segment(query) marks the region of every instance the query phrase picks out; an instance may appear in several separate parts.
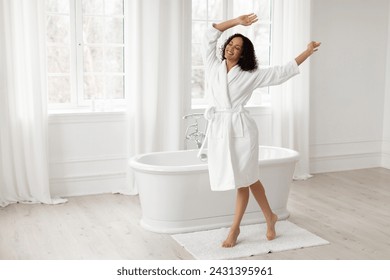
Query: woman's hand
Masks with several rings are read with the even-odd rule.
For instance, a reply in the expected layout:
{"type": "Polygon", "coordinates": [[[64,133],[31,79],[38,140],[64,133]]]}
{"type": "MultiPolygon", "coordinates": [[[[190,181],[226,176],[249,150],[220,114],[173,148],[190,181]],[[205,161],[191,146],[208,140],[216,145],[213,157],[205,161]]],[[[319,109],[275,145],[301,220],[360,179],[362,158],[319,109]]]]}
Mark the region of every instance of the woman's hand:
{"type": "Polygon", "coordinates": [[[314,53],[314,52],[318,50],[318,49],[321,44],[322,43],[318,42],[313,41],[311,42],[307,45],[307,50],[310,54],[310,55],[314,53]]]}
{"type": "Polygon", "coordinates": [[[295,58],[296,61],[298,65],[302,64],[303,62],[315,52],[316,52],[321,44],[320,42],[312,41],[307,45],[307,49],[295,58]]]}
{"type": "Polygon", "coordinates": [[[252,13],[251,14],[239,16],[237,19],[239,24],[245,26],[249,26],[254,23],[258,21],[258,18],[256,14],[252,13]]]}

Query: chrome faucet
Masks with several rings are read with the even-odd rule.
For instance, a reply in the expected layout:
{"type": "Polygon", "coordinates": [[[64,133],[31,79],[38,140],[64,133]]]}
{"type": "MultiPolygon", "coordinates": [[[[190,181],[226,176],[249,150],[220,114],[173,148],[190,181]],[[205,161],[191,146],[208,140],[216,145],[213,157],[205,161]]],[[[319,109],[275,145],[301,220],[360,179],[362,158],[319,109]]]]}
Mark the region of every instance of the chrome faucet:
{"type": "Polygon", "coordinates": [[[205,138],[205,133],[199,130],[199,122],[198,124],[199,119],[204,119],[203,114],[204,113],[192,113],[194,114],[189,114],[184,116],[183,118],[184,120],[189,119],[194,119],[194,123],[190,124],[187,128],[185,134],[185,147],[187,150],[187,142],[190,141],[196,142],[195,143],[198,149],[200,149],[205,138]]]}

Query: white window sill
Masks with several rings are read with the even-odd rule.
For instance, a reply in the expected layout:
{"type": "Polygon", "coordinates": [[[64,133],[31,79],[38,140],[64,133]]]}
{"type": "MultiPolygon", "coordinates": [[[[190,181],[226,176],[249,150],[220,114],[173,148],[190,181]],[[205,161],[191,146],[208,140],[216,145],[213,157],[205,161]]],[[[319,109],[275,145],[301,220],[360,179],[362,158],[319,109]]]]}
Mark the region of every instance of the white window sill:
{"type": "Polygon", "coordinates": [[[122,114],[126,112],[126,107],[124,106],[118,106],[116,107],[108,109],[110,110],[104,109],[97,109],[93,110],[89,107],[68,108],[53,108],[48,110],[48,114],[49,116],[56,115],[93,115],[98,114],[102,115],[109,114],[122,114]]]}
{"type": "Polygon", "coordinates": [[[48,121],[50,125],[58,124],[73,123],[93,123],[114,122],[123,122],[127,120],[126,113],[124,110],[110,111],[95,111],[78,109],[66,110],[60,109],[62,110],[50,110],[48,116],[48,121]]]}
{"type": "MultiPolygon", "coordinates": [[[[251,113],[254,114],[271,112],[271,104],[269,103],[265,103],[261,105],[248,105],[244,107],[251,113]]],[[[191,113],[196,113],[203,112],[207,107],[207,105],[193,105],[191,109],[191,113]]]]}

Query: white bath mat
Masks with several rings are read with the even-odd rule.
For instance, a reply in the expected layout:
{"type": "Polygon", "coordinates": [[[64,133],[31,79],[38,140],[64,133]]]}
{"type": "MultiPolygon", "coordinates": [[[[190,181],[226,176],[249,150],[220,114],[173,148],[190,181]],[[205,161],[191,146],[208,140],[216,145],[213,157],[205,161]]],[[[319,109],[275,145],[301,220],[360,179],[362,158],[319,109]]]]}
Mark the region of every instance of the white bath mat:
{"type": "Polygon", "coordinates": [[[288,221],[279,221],[276,225],[277,236],[273,241],[268,241],[265,236],[266,230],[266,224],[260,224],[241,226],[241,232],[238,238],[238,242],[234,248],[222,248],[221,245],[227,236],[230,228],[224,228],[212,230],[172,235],[173,238],[197,259],[208,260],[229,259],[233,259],[250,256],[301,248],[329,244],[329,242],[288,221]]]}

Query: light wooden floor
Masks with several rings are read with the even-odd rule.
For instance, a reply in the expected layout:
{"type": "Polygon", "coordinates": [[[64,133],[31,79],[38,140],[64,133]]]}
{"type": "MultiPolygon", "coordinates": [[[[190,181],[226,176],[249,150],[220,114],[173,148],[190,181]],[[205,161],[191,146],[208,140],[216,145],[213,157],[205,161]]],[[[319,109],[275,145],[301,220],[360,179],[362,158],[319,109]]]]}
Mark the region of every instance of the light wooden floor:
{"type": "MultiPolygon", "coordinates": [[[[138,221],[141,215],[138,197],[108,194],[102,195],[69,198],[68,203],[60,205],[34,205],[16,204],[0,209],[0,259],[140,259],[192,259],[192,257],[168,235],[155,234],[141,228],[138,221]]],[[[330,245],[314,247],[256,256],[247,259],[390,259],[390,170],[379,168],[334,173],[320,174],[309,180],[294,182],[291,189],[288,207],[291,213],[289,220],[329,241],[330,245]]]]}

